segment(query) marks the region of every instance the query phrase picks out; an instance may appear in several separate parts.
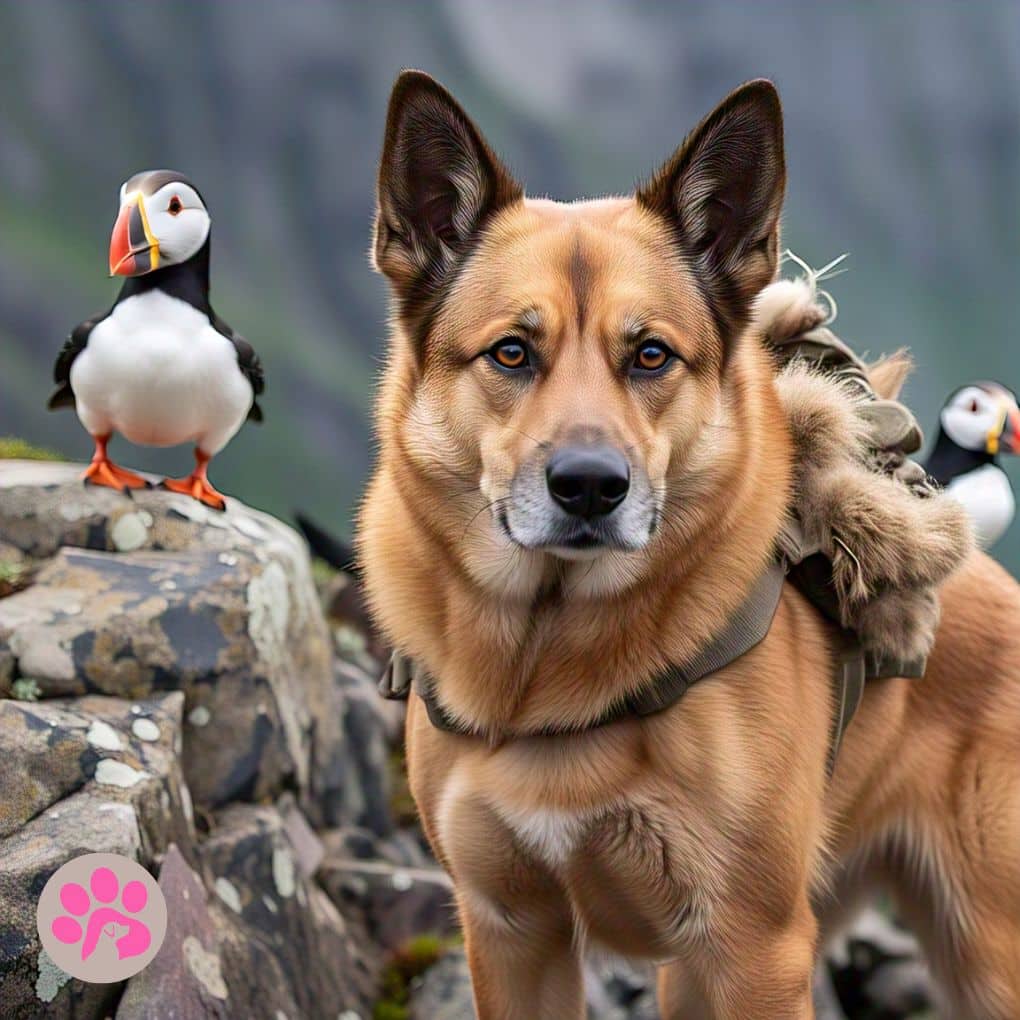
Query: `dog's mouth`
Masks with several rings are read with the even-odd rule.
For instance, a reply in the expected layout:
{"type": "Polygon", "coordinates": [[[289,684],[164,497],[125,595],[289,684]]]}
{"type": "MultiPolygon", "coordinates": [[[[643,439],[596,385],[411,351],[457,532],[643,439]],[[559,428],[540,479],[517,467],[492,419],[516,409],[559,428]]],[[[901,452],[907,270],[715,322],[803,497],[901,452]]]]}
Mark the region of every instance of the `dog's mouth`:
{"type": "Polygon", "coordinates": [[[514,533],[507,510],[503,508],[498,513],[498,524],[509,541],[520,548],[535,551],[543,551],[564,559],[587,559],[609,551],[637,552],[641,545],[626,541],[615,533],[615,529],[602,523],[580,521],[559,525],[539,540],[525,540],[514,533]]]}

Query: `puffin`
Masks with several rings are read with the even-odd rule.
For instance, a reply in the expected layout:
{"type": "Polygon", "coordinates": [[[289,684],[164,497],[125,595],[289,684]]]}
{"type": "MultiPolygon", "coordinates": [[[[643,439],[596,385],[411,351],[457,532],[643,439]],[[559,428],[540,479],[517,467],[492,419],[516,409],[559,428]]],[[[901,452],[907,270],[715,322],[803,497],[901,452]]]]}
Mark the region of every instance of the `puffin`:
{"type": "Polygon", "coordinates": [[[1010,480],[998,462],[1001,453],[1020,454],[1020,411],[1015,393],[997,382],[973,382],[951,393],[940,414],[940,427],[936,442],[924,465],[928,473],[968,510],[979,546],[987,549],[1004,534],[1014,519],[1016,501],[1010,480]]]}
{"type": "Polygon", "coordinates": [[[109,275],[126,278],[111,309],[78,325],[60,350],[54,368],[55,390],[47,403],[50,410],[72,406],[96,445],[93,457],[83,476],[86,484],[106,486],[126,492],[150,486],[146,479],[111,462],[106,447],[116,432],[137,445],[167,447],[194,442],[195,469],[187,478],[163,480],[162,488],[192,497],[220,511],[226,502],[207,477],[208,464],[248,420],[261,423],[263,416],[257,400],[265,385],[261,363],[252,346],[215,313],[210,303],[210,215],[196,186],[183,174],[168,169],[136,173],[121,186],[118,212],[110,240],[109,275]]]}

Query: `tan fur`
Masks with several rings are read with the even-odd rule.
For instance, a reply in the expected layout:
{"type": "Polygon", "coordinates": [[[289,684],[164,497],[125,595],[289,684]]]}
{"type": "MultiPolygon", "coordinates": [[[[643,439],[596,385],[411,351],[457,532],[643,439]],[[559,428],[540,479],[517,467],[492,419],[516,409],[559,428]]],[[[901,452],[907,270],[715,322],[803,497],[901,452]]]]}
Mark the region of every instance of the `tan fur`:
{"type": "MultiPolygon", "coordinates": [[[[903,898],[930,950],[956,1020],[1014,1020],[1020,1013],[1020,762],[1020,590],[993,562],[976,554],[946,584],[938,638],[923,682],[884,681],[869,688],[830,783],[825,775],[831,722],[831,630],[797,591],[787,588],[766,641],[659,714],[559,738],[520,735],[547,726],[583,726],[669,661],[682,661],[719,629],[770,557],[795,491],[797,435],[823,450],[838,440],[808,406],[787,416],[771,360],[750,328],[724,342],[719,325],[740,320],[740,302],[713,319],[707,302],[727,293],[707,265],[679,252],[669,224],[669,189],[676,187],[682,237],[744,202],[701,208],[700,147],[727,143],[727,116],[749,137],[749,108],[766,120],[779,115],[759,85],[730,98],[653,183],[656,197],[571,204],[516,199],[486,148],[473,151],[475,173],[450,178],[431,161],[394,185],[427,145],[383,159],[381,213],[391,218],[379,242],[400,305],[377,411],[380,458],[360,516],[359,548],[374,614],[392,642],[433,674],[442,705],[489,739],[442,733],[412,697],[406,725],[410,782],[430,844],[453,876],[480,1020],[579,1020],[583,1015],[580,956],[589,941],[662,962],[659,1001],[667,1019],[804,1020],[813,1016],[809,984],[820,934],[837,920],[842,891],[885,884],[903,898]],[[663,522],[643,549],[576,563],[507,542],[497,520],[512,478],[546,448],[578,433],[611,437],[666,495],[663,522]],[[643,389],[614,375],[626,321],[635,315],[650,319],[687,362],[643,389]],[[541,318],[540,346],[547,367],[530,384],[510,386],[477,356],[526,310],[541,318]],[[458,268],[446,277],[408,277],[408,246],[458,268]],[[402,191],[409,179],[428,185],[422,195],[402,191]]],[[[472,139],[463,112],[430,80],[404,76],[387,135],[396,138],[417,90],[452,122],[435,151],[472,139]]],[[[756,196],[758,221],[739,229],[772,231],[733,277],[739,287],[765,284],[777,246],[774,196],[756,196]]],[[[916,521],[894,500],[880,526],[902,528],[905,546],[875,574],[912,582],[931,573],[914,553],[916,521]]],[[[852,487],[844,500],[834,491],[816,496],[839,527],[872,534],[859,509],[876,496],[852,487]]],[[[841,581],[850,591],[875,581],[849,573],[841,581]]],[[[726,161],[703,161],[726,178],[726,161]]]]}
{"type": "Polygon", "coordinates": [[[868,377],[873,387],[880,397],[887,399],[898,399],[902,389],[913,368],[913,360],[907,349],[902,349],[886,356],[868,366],[868,377]]]}

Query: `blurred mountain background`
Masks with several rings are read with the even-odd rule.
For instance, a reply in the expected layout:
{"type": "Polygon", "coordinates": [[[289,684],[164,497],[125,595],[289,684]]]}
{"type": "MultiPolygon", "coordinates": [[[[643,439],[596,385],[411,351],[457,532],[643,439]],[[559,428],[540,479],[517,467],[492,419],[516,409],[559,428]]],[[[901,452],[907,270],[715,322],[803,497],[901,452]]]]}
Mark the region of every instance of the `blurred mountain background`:
{"type": "MultiPolygon", "coordinates": [[[[785,242],[815,266],[847,251],[849,272],[829,284],[841,307],[836,331],[855,346],[875,354],[909,345],[918,363],[906,396],[931,436],[942,399],[958,384],[980,377],[1020,386],[1015,303],[1020,277],[1020,3],[1003,2],[661,4],[588,0],[414,3],[290,2],[137,3],[0,0],[0,429],[83,459],[92,446],[72,413],[45,413],[52,359],[71,326],[112,302],[118,285],[107,278],[106,257],[120,182],[142,168],[179,168],[199,183],[213,216],[213,295],[216,308],[261,354],[268,374],[264,427],[246,427],[214,466],[214,481],[227,491],[281,516],[298,506],[345,533],[372,458],[368,412],[387,320],[384,287],[367,265],[375,170],[388,91],[401,66],[426,68],[453,90],[533,193],[565,198],[627,190],[667,155],[702,115],[739,82],[758,75],[774,78],[785,102],[789,169],[785,242]]],[[[114,453],[131,465],[180,474],[190,469],[191,451],[124,450],[114,453]]],[[[1015,573],[1020,572],[1020,526],[995,551],[1015,573]]]]}

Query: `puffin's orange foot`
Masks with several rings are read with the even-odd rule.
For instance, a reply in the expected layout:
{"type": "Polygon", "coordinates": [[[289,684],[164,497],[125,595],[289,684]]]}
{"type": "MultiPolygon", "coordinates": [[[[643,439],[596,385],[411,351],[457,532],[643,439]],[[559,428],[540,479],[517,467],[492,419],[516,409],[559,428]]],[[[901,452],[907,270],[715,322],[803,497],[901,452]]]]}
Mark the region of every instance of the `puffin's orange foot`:
{"type": "Polygon", "coordinates": [[[208,481],[203,475],[193,474],[185,478],[179,479],[165,479],[160,486],[170,491],[190,496],[208,506],[221,511],[226,509],[225,499],[208,481]]]}
{"type": "Polygon", "coordinates": [[[134,473],[119,467],[106,458],[92,461],[82,476],[85,484],[109,487],[121,491],[149,488],[150,484],[146,479],[134,473]]]}

